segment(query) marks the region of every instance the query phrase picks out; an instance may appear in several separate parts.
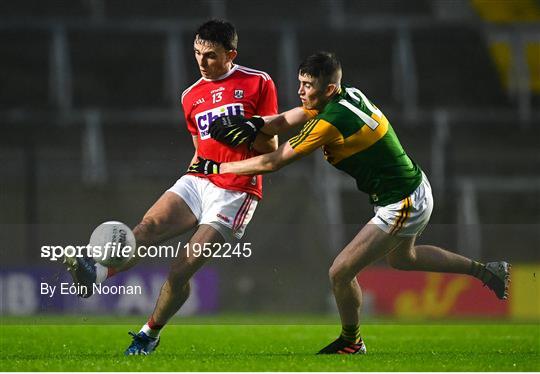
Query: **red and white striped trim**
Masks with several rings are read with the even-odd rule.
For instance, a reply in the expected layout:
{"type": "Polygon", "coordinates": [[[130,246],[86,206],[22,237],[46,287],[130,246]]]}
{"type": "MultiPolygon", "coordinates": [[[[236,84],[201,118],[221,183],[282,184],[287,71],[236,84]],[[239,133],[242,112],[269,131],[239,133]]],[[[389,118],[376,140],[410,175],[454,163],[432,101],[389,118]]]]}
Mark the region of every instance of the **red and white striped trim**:
{"type": "Polygon", "coordinates": [[[232,228],[233,232],[237,231],[239,229],[243,226],[245,219],[249,211],[253,197],[252,195],[248,194],[245,199],[237,213],[234,219],[234,220],[232,228]]]}
{"type": "Polygon", "coordinates": [[[253,69],[238,65],[237,66],[239,71],[241,71],[247,74],[253,75],[257,75],[263,77],[264,81],[269,80],[271,79],[270,75],[263,71],[253,69]]]}
{"type": "Polygon", "coordinates": [[[204,79],[202,77],[193,84],[185,90],[183,92],[181,96],[181,102],[183,105],[183,100],[186,94],[187,94],[197,85],[204,79]]]}

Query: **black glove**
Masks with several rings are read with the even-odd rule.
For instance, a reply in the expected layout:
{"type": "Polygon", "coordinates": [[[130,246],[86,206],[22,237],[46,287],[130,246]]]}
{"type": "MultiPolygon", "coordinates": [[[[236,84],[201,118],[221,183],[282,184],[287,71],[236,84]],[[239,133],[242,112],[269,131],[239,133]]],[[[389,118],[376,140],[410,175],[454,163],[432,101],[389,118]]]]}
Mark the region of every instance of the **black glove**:
{"type": "Polygon", "coordinates": [[[236,147],[242,144],[247,144],[250,148],[257,134],[264,125],[265,123],[262,117],[255,116],[248,119],[241,115],[233,115],[231,116],[227,116],[219,117],[211,123],[209,131],[212,138],[220,142],[231,146],[236,147]]]}
{"type": "Polygon", "coordinates": [[[188,167],[187,173],[201,173],[206,175],[213,174],[219,174],[220,163],[214,161],[209,159],[205,159],[201,157],[198,157],[198,161],[188,167]]]}

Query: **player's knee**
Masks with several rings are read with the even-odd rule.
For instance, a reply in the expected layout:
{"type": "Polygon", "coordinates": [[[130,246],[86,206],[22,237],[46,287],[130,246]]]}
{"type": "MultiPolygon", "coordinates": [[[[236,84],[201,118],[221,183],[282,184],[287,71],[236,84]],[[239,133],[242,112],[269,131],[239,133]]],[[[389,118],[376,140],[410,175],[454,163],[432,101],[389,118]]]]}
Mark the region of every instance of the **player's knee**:
{"type": "Polygon", "coordinates": [[[140,223],[134,228],[133,232],[136,238],[137,244],[142,245],[148,245],[154,243],[159,233],[159,229],[160,223],[153,217],[144,217],[140,223]]]}
{"type": "Polygon", "coordinates": [[[350,283],[354,275],[351,277],[350,273],[347,268],[347,267],[342,264],[338,263],[334,263],[329,270],[329,277],[330,281],[333,286],[337,286],[350,283]]]}

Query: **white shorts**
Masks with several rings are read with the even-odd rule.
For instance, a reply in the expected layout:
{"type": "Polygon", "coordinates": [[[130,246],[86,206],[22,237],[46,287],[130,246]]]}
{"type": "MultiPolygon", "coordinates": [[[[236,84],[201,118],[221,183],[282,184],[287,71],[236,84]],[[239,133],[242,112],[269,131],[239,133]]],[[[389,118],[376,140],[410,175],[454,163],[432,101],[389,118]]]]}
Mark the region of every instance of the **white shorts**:
{"type": "Polygon", "coordinates": [[[221,188],[211,183],[208,179],[189,175],[183,175],[168,191],[175,193],[183,199],[197,218],[199,224],[207,224],[213,227],[220,232],[226,241],[232,240],[233,236],[239,239],[243,236],[245,230],[253,215],[258,203],[258,198],[251,194],[245,192],[229,190],[221,188]]]}
{"type": "Polygon", "coordinates": [[[371,221],[384,231],[392,235],[408,237],[418,235],[420,235],[426,226],[430,218],[433,208],[433,199],[431,187],[425,175],[423,174],[421,183],[411,195],[401,201],[385,206],[374,206],[375,216],[371,221]]]}

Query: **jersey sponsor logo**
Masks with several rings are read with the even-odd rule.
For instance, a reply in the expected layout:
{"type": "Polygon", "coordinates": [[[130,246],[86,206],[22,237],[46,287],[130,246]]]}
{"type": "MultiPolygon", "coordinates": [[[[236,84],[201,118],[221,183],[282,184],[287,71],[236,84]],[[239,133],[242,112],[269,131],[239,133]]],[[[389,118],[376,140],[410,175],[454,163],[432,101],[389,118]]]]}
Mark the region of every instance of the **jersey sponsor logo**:
{"type": "Polygon", "coordinates": [[[213,121],[219,117],[225,116],[238,115],[244,115],[244,108],[242,103],[236,103],[234,104],[228,104],[218,107],[196,114],[195,119],[198,127],[199,133],[199,139],[204,140],[210,138],[209,130],[209,126],[213,121]]]}
{"type": "Polygon", "coordinates": [[[234,98],[238,99],[242,99],[244,96],[244,91],[240,89],[235,89],[234,92],[234,98]]]}

